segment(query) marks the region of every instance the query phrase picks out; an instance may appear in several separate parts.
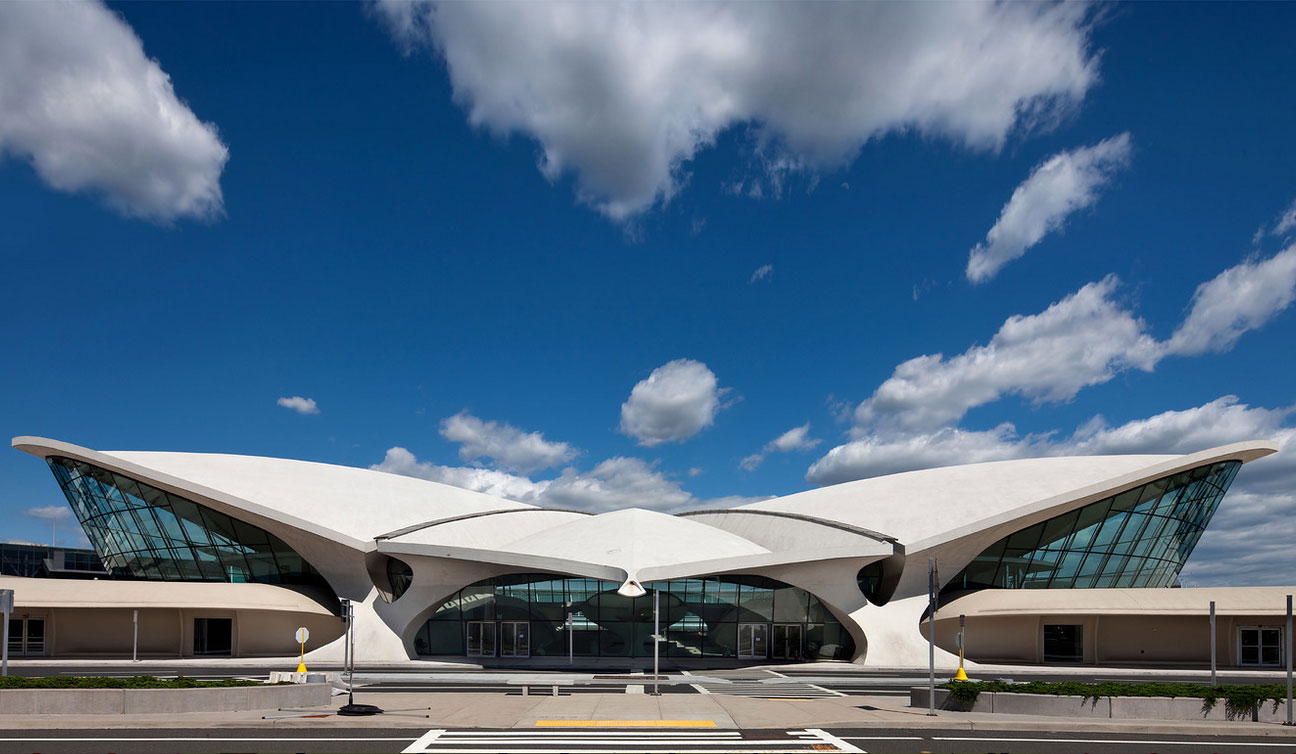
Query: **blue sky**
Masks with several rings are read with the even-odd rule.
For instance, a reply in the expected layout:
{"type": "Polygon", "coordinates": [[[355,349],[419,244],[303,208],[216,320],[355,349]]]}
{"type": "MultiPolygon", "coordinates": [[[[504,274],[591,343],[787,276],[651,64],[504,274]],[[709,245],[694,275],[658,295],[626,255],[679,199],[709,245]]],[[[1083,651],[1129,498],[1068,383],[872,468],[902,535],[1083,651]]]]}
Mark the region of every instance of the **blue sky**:
{"type": "MultiPolygon", "coordinates": [[[[819,484],[934,465],[1045,455],[1187,452],[1242,439],[1274,439],[1285,451],[1244,470],[1183,575],[1186,584],[1281,584],[1296,565],[1288,550],[1296,507],[1296,431],[1292,424],[1296,269],[1295,47],[1296,6],[1289,4],[971,5],[760,5],[88,4],[0,6],[0,181],[3,233],[0,423],[7,437],[36,433],[95,448],[241,453],[380,467],[544,504],[603,510],[632,504],[670,510],[794,492],[819,484]]],[[[1,539],[46,542],[62,498],[43,464],[14,450],[0,455],[1,539]]],[[[84,541],[64,517],[60,542],[84,541]]]]}

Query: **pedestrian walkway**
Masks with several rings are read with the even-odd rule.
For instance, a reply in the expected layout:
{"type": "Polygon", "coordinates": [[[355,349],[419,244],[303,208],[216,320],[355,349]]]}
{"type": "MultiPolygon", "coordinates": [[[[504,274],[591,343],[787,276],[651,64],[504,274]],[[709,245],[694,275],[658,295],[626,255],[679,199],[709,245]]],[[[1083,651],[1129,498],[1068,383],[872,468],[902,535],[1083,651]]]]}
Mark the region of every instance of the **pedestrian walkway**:
{"type": "Polygon", "coordinates": [[[754,733],[737,731],[661,730],[643,730],[627,728],[611,730],[470,731],[439,729],[430,730],[403,750],[401,754],[476,754],[489,751],[493,754],[561,752],[568,754],[601,754],[605,752],[669,752],[673,754],[752,752],[758,754],[802,754],[806,752],[838,752],[842,754],[862,754],[862,750],[820,729],[806,729],[754,733]]]}
{"type": "Polygon", "coordinates": [[[705,694],[719,694],[769,699],[816,699],[847,696],[840,692],[831,690],[818,685],[793,679],[770,669],[743,669],[733,670],[710,671],[691,686],[705,694]]]}

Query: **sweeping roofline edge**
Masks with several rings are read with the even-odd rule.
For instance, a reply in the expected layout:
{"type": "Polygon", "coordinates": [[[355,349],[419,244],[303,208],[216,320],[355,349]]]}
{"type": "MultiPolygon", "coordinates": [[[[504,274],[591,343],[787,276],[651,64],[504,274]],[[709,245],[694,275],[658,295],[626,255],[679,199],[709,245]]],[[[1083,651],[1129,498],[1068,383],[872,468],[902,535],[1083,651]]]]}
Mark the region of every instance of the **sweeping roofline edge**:
{"type": "MultiPolygon", "coordinates": [[[[1278,449],[1273,442],[1256,440],[1228,444],[1180,456],[1082,487],[1028,503],[1008,511],[913,542],[904,543],[904,551],[914,554],[972,536],[987,536],[990,531],[1009,524],[1026,526],[1097,500],[1175,473],[1218,462],[1234,460],[1246,463],[1275,453],[1278,449]]],[[[60,456],[76,459],[150,483],[182,497],[198,497],[330,540],[362,552],[378,551],[377,539],[362,539],[258,503],[101,452],[65,442],[37,436],[18,436],[11,440],[11,447],[43,459],[60,456]]],[[[825,525],[832,524],[830,520],[805,514],[793,515],[825,525]]],[[[753,510],[740,507],[709,512],[757,513],[753,510]]],[[[514,511],[549,511],[554,509],[527,505],[514,511]]],[[[815,489],[796,494],[806,503],[813,499],[815,489]]],[[[895,542],[894,538],[884,533],[868,531],[868,535],[895,542]]],[[[705,511],[684,511],[681,515],[692,516],[705,511]]]]}

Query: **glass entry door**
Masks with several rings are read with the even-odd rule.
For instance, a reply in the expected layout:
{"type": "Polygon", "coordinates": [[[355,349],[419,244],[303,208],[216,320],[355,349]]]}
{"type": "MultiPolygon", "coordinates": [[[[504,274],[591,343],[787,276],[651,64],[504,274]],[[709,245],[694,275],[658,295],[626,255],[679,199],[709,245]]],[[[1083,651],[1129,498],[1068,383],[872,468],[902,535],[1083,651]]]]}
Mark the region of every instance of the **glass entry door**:
{"type": "Polygon", "coordinates": [[[800,660],[802,656],[802,624],[774,624],[774,639],[771,649],[772,659],[789,660],[800,660]]]}
{"type": "Polygon", "coordinates": [[[1239,664],[1253,666],[1277,666],[1283,664],[1283,629],[1279,627],[1240,627],[1239,632],[1239,664]]]}
{"type": "Polygon", "coordinates": [[[471,657],[494,657],[496,653],[496,624],[492,621],[471,621],[466,623],[467,637],[467,655],[471,657]]]}
{"type": "Polygon", "coordinates": [[[45,620],[41,618],[11,618],[9,622],[9,631],[8,652],[9,656],[43,656],[45,652],[45,620]]]}
{"type": "Polygon", "coordinates": [[[529,622],[523,621],[507,621],[499,623],[500,650],[498,654],[502,657],[529,657],[529,622]]]}
{"type": "Polygon", "coordinates": [[[759,623],[738,624],[738,658],[743,659],[763,659],[768,657],[767,641],[769,624],[759,623]]]}

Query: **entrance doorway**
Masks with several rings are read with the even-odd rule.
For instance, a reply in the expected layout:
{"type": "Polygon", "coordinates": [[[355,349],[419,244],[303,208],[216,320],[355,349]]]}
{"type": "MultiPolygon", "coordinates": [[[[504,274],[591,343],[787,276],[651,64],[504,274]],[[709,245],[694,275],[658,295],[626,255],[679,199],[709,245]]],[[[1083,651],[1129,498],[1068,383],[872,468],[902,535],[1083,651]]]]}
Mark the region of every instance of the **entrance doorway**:
{"type": "Polygon", "coordinates": [[[9,623],[9,629],[8,652],[9,656],[44,656],[46,647],[45,636],[45,618],[10,618],[9,623]]]}
{"type": "Polygon", "coordinates": [[[466,654],[470,657],[494,657],[496,653],[496,624],[492,621],[471,621],[466,623],[467,638],[466,647],[466,654]]]}
{"type": "Polygon", "coordinates": [[[1279,627],[1253,627],[1239,627],[1239,664],[1249,666],[1278,666],[1284,663],[1283,646],[1283,629],[1279,627]]]}
{"type": "Polygon", "coordinates": [[[1063,663],[1078,663],[1083,662],[1083,626],[1076,624],[1044,624],[1043,629],[1043,662],[1048,663],[1054,662],[1063,663]]]}
{"type": "Polygon", "coordinates": [[[773,659],[783,660],[798,661],[802,659],[802,624],[775,624],[773,644],[771,646],[771,655],[773,659]]]}
{"type": "Polygon", "coordinates": [[[499,623],[500,649],[499,653],[501,657],[508,657],[521,658],[529,656],[529,622],[523,621],[507,621],[499,623]]]}
{"type": "Polygon", "coordinates": [[[232,618],[194,618],[194,655],[207,655],[228,656],[232,654],[232,618]]]}
{"type": "Polygon", "coordinates": [[[768,624],[762,623],[739,623],[738,628],[738,646],[737,655],[739,659],[764,659],[768,657],[768,624]]]}

